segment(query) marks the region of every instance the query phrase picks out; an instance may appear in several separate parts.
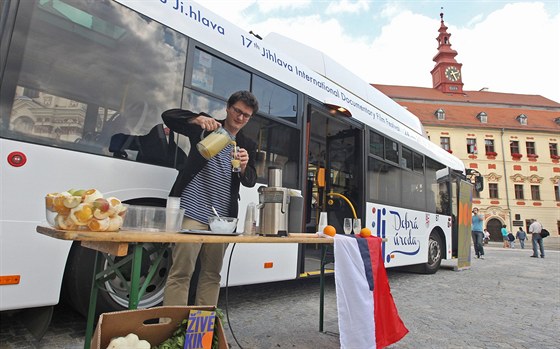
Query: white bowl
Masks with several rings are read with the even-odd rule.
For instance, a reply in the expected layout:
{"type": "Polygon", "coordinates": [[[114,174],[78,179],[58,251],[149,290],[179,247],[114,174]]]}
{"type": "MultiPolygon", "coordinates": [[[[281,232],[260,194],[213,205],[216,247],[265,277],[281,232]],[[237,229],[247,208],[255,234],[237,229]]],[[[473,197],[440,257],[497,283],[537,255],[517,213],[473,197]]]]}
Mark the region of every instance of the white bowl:
{"type": "Polygon", "coordinates": [[[237,226],[238,220],[237,218],[229,217],[224,217],[210,216],[208,220],[211,231],[217,234],[230,234],[234,232],[237,226]]]}

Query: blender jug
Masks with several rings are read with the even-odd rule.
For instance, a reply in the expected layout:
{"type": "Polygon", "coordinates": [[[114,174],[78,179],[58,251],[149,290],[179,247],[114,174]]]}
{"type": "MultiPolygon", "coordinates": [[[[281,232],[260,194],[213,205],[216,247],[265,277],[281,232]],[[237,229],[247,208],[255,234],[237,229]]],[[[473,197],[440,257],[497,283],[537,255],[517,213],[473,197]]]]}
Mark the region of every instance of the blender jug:
{"type": "Polygon", "coordinates": [[[232,143],[234,139],[227,130],[226,131],[223,127],[219,127],[211,133],[208,136],[204,137],[204,130],[201,135],[201,140],[196,146],[198,150],[204,158],[208,160],[215,156],[227,146],[232,143]]]}

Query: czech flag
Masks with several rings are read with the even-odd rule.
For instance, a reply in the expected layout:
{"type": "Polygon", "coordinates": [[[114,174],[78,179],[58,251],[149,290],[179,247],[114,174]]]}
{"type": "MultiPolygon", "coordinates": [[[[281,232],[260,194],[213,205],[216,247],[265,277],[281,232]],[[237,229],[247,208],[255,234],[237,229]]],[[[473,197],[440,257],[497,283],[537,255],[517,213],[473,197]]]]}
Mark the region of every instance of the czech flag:
{"type": "Polygon", "coordinates": [[[346,349],[381,349],[400,340],[409,332],[400,318],[391,293],[387,276],[382,257],[381,246],[382,239],[378,237],[372,237],[363,238],[352,235],[341,235],[337,234],[334,241],[335,275],[336,294],[341,348],[346,349]]]}

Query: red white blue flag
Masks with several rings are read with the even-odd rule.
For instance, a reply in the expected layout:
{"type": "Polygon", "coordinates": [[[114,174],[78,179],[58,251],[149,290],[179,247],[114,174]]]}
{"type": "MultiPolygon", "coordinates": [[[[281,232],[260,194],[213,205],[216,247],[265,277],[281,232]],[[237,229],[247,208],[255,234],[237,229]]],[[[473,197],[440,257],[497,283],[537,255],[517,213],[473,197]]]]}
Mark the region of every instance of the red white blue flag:
{"type": "Polygon", "coordinates": [[[377,237],[362,238],[354,235],[340,235],[336,234],[334,244],[336,293],[341,349],[381,349],[400,340],[407,334],[408,330],[400,318],[391,293],[385,267],[382,259],[381,246],[382,239],[377,237]]]}

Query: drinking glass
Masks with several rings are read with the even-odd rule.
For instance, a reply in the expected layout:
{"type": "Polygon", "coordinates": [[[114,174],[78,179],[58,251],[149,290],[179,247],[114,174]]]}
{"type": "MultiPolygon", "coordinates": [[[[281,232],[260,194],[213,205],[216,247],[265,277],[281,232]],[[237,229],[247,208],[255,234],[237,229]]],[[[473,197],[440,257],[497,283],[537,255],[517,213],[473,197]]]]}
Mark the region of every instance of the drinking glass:
{"type": "Polygon", "coordinates": [[[328,219],[327,212],[320,212],[319,220],[318,225],[318,232],[322,233],[324,229],[328,224],[328,219]]]}
{"type": "Polygon", "coordinates": [[[344,218],[344,220],[343,229],[345,234],[350,234],[352,231],[352,218],[344,218]]]}
{"type": "Polygon", "coordinates": [[[353,231],[355,235],[358,235],[360,232],[362,227],[361,224],[361,219],[358,218],[353,220],[353,231]]]}
{"type": "Polygon", "coordinates": [[[241,170],[241,161],[238,156],[239,150],[240,149],[239,146],[233,146],[232,155],[232,172],[240,172],[241,170]]]}

